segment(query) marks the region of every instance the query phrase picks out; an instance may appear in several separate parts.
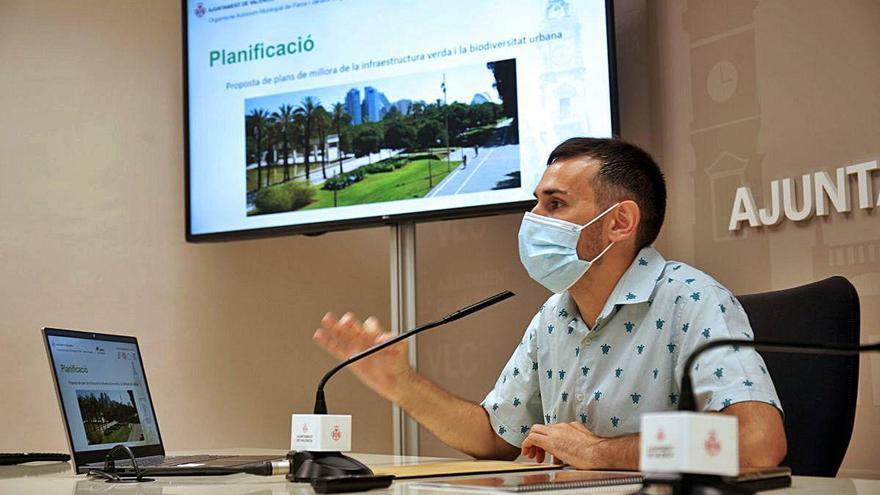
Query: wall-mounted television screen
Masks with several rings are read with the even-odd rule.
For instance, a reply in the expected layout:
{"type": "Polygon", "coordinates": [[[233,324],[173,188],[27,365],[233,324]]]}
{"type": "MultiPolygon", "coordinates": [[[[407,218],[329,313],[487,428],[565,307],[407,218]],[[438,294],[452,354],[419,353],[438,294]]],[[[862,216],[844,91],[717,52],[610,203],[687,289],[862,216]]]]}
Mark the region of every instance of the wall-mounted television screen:
{"type": "Polygon", "coordinates": [[[612,136],[617,128],[611,0],[453,0],[435,1],[373,0],[185,0],[183,4],[185,50],[187,239],[196,242],[295,233],[310,233],[403,221],[461,217],[520,210],[530,203],[550,149],[571,136],[612,136]]]}

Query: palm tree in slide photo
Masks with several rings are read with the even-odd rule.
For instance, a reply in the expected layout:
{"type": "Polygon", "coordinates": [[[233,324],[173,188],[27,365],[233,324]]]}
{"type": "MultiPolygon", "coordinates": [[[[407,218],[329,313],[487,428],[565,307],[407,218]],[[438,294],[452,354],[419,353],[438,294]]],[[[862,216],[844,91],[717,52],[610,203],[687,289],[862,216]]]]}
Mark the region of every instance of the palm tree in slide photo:
{"type": "Polygon", "coordinates": [[[322,175],[325,180],[327,178],[326,169],[326,154],[325,152],[326,140],[328,132],[331,128],[331,119],[330,115],[323,106],[318,106],[316,110],[314,119],[315,123],[315,129],[318,135],[319,141],[319,147],[321,151],[321,165],[322,175]]]}
{"type": "Polygon", "coordinates": [[[269,114],[267,110],[263,109],[253,109],[246,119],[247,126],[250,130],[255,140],[255,157],[257,165],[257,185],[256,189],[259,190],[262,186],[262,144],[267,126],[269,122],[269,114]]]}
{"type": "Polygon", "coordinates": [[[303,121],[303,143],[305,163],[306,178],[307,182],[310,178],[310,171],[311,139],[314,128],[314,121],[316,109],[320,106],[320,101],[314,97],[308,96],[303,99],[300,106],[296,109],[296,113],[302,117],[303,121]]]}
{"type": "Polygon", "coordinates": [[[332,123],[336,131],[337,137],[337,152],[340,170],[340,174],[343,173],[343,168],[342,161],[343,157],[342,146],[342,138],[341,129],[343,124],[346,124],[350,121],[351,117],[346,113],[344,103],[338,102],[333,105],[332,118],[332,123]]]}
{"type": "Polygon", "coordinates": [[[286,182],[290,180],[289,165],[290,147],[291,139],[294,133],[294,109],[292,105],[286,104],[280,107],[272,116],[275,123],[278,128],[281,140],[281,157],[283,161],[284,169],[283,181],[286,182]]]}

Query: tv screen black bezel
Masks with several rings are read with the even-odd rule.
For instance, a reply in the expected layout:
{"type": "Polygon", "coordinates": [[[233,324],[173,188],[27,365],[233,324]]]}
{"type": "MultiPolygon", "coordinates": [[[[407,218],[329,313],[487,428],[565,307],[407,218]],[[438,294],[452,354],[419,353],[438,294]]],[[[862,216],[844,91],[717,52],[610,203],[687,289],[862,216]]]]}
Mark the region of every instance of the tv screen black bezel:
{"type": "MultiPolygon", "coordinates": [[[[381,215],[351,219],[301,224],[196,234],[192,232],[192,216],[190,188],[190,153],[189,90],[188,9],[187,0],[181,0],[182,12],[183,101],[185,218],[186,241],[191,243],[232,241],[274,237],[289,235],[316,235],[328,232],[385,226],[403,223],[436,221],[488,216],[521,212],[531,209],[535,205],[535,200],[529,200],[486,205],[453,208],[389,215],[381,215]]],[[[616,45],[613,0],[605,0],[606,26],[606,43],[608,55],[609,87],[609,101],[611,116],[612,134],[617,137],[620,130],[616,59],[616,45]]]]}

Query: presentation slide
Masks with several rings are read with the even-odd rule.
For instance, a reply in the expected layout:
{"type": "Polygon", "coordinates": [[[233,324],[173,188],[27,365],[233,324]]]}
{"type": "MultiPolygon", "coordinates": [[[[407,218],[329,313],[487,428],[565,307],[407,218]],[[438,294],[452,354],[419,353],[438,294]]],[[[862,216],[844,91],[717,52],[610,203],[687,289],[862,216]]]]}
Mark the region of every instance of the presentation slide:
{"type": "Polygon", "coordinates": [[[531,200],[549,151],[562,140],[575,136],[612,136],[612,107],[605,0],[444,1],[434,2],[331,0],[188,1],[187,8],[188,147],[190,232],[193,236],[278,227],[306,227],[311,224],[444,212],[470,207],[489,207],[531,200]]]}
{"type": "Polygon", "coordinates": [[[49,344],[74,447],[77,452],[106,449],[118,444],[124,444],[130,447],[160,444],[158,430],[145,384],[142,368],[136,346],[128,343],[57,336],[49,336],[49,344]]]}

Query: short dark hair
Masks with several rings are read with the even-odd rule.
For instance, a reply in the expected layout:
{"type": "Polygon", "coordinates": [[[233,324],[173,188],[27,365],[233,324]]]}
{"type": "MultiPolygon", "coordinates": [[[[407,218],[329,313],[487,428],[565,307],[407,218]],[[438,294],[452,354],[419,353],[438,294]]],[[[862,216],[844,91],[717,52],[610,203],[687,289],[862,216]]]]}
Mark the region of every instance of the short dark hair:
{"type": "Polygon", "coordinates": [[[658,235],[664,220],[666,205],[666,189],[664,176],[658,165],[648,153],[636,146],[619,139],[578,137],[568,139],[557,146],[550,154],[547,161],[548,166],[558,161],[583,157],[598,160],[601,164],[593,183],[600,209],[604,210],[619,201],[629,199],[637,202],[641,213],[641,219],[636,238],[636,248],[640,249],[653,243],[658,235]]]}

